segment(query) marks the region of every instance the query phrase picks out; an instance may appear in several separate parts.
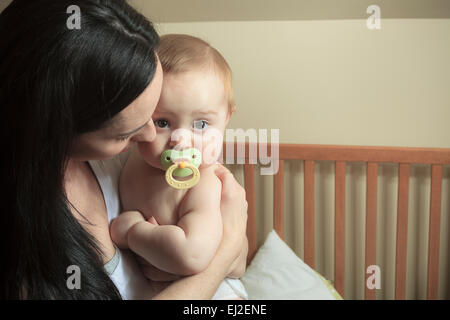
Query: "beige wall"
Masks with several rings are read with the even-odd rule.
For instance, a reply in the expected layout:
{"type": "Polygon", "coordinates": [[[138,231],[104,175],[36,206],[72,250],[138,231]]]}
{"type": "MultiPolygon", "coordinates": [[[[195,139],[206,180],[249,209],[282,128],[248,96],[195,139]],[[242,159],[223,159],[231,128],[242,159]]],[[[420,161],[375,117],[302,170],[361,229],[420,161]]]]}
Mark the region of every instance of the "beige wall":
{"type": "Polygon", "coordinates": [[[153,21],[162,22],[224,21],[256,21],[305,20],[367,19],[367,8],[372,5],[377,5],[382,9],[382,18],[450,18],[450,2],[446,0],[341,0],[247,0],[192,0],[186,1],[148,0],[128,0],[145,14],[152,17],[153,21]]]}
{"type": "Polygon", "coordinates": [[[280,142],[295,143],[405,146],[430,147],[450,147],[450,89],[450,19],[408,20],[387,20],[382,20],[381,30],[368,30],[365,20],[278,21],[170,23],[157,25],[161,33],[188,33],[204,38],[221,51],[233,68],[235,93],[238,108],[230,124],[230,128],[280,128],[280,142]]]}
{"type": "Polygon", "coordinates": [[[13,1],[11,0],[0,0],[0,12],[3,11],[6,7],[7,6],[13,1]]]}

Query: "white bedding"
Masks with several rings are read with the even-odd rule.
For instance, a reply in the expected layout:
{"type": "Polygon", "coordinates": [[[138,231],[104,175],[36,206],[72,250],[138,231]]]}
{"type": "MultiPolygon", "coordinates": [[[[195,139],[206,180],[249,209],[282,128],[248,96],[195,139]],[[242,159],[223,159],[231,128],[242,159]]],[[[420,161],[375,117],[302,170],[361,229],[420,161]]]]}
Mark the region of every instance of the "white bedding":
{"type": "Polygon", "coordinates": [[[273,229],[269,234],[264,244],[257,252],[246,272],[241,279],[248,293],[249,300],[330,300],[342,299],[333,287],[321,276],[302,261],[277,234],[273,229]]]}

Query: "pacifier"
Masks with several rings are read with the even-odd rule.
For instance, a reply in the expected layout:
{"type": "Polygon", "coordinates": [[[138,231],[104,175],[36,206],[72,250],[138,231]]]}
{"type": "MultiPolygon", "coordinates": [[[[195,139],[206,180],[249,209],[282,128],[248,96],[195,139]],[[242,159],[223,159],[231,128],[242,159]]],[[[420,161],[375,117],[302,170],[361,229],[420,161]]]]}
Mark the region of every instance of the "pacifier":
{"type": "Polygon", "coordinates": [[[188,189],[196,185],[200,179],[200,173],[198,169],[202,161],[201,152],[195,148],[191,148],[180,151],[172,149],[164,151],[161,155],[161,165],[166,171],[165,177],[168,184],[172,187],[178,189],[188,189]],[[187,177],[191,175],[193,177],[185,181],[178,180],[174,177],[187,177]]]}

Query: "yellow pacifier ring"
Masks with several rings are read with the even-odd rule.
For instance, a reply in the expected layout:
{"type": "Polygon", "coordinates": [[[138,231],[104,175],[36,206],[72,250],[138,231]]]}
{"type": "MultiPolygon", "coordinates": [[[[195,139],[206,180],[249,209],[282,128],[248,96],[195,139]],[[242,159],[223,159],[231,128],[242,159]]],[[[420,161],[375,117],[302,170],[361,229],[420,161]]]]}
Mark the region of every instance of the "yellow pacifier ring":
{"type": "Polygon", "coordinates": [[[165,175],[167,183],[172,187],[178,189],[188,189],[196,185],[200,179],[200,173],[197,167],[189,163],[183,162],[179,163],[181,164],[174,164],[170,166],[167,170],[165,175]],[[191,179],[185,181],[181,181],[177,180],[173,177],[173,171],[179,168],[189,168],[192,172],[193,174],[191,179]]]}

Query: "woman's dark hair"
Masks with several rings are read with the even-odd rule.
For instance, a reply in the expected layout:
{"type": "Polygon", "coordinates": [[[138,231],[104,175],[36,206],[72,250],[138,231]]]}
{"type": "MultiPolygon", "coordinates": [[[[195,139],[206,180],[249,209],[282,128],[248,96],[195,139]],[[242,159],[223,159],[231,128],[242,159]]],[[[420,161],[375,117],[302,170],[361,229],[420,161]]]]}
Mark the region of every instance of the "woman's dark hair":
{"type": "Polygon", "coordinates": [[[122,0],[14,0],[0,15],[0,48],[1,170],[0,183],[2,189],[0,218],[0,299],[118,299],[120,294],[103,268],[102,253],[99,245],[71,213],[63,182],[71,143],[78,134],[98,130],[140,95],[153,79],[157,64],[155,51],[159,38],[151,23],[122,0]],[[69,289],[67,267],[77,265],[81,272],[81,289],[69,289]],[[80,14],[80,29],[70,27],[70,20],[75,12],[67,9],[73,5],[78,6],[80,14]]]}

